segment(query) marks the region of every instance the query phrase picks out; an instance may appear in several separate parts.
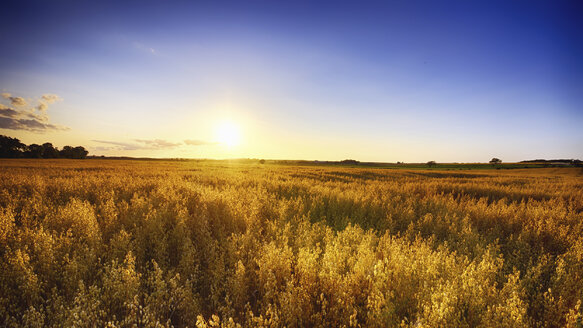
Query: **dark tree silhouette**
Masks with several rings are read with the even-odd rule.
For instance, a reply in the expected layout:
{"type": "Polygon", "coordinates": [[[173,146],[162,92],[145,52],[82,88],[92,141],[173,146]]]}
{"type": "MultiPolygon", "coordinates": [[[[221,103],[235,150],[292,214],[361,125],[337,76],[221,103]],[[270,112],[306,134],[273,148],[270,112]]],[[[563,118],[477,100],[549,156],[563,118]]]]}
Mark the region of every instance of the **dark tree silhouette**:
{"type": "Polygon", "coordinates": [[[88,152],[85,148],[81,146],[78,146],[73,148],[73,153],[71,158],[78,159],[84,159],[87,157],[88,153],[88,152]]]}
{"type": "Polygon", "coordinates": [[[45,143],[41,145],[33,144],[27,146],[19,141],[19,139],[6,136],[0,135],[0,158],[18,158],[22,157],[31,158],[66,158],[83,159],[87,157],[88,152],[84,147],[80,146],[74,147],[66,146],[60,151],[50,143],[45,143]]]}
{"type": "Polygon", "coordinates": [[[503,161],[497,158],[492,158],[489,163],[493,165],[501,164],[502,162],[503,161]]]}
{"type": "Polygon", "coordinates": [[[353,165],[358,165],[360,162],[356,160],[350,159],[346,159],[339,162],[342,164],[353,165]]]}
{"type": "Polygon", "coordinates": [[[16,138],[12,138],[7,136],[0,135],[0,158],[11,158],[22,157],[23,152],[26,150],[26,145],[20,142],[20,140],[16,138]]]}
{"type": "Polygon", "coordinates": [[[81,146],[75,147],[68,146],[64,146],[62,150],[60,150],[59,154],[61,158],[83,159],[87,156],[88,152],[85,148],[81,146]]]}
{"type": "Polygon", "coordinates": [[[86,158],[88,153],[88,152],[85,148],[81,146],[75,147],[68,146],[64,146],[62,150],[59,151],[59,155],[61,158],[82,159],[86,158]]]}
{"type": "Polygon", "coordinates": [[[52,143],[45,143],[42,145],[43,149],[43,158],[59,158],[59,152],[57,148],[53,147],[52,143]]]}
{"type": "Polygon", "coordinates": [[[30,158],[43,158],[43,147],[40,145],[36,144],[32,144],[27,147],[27,151],[25,153],[25,157],[30,158]]]}
{"type": "Polygon", "coordinates": [[[436,162],[434,161],[428,161],[427,164],[427,166],[432,167],[436,165],[436,162]]]}
{"type": "Polygon", "coordinates": [[[73,154],[73,147],[69,146],[64,146],[62,150],[59,151],[59,156],[65,158],[72,158],[73,154]]]}

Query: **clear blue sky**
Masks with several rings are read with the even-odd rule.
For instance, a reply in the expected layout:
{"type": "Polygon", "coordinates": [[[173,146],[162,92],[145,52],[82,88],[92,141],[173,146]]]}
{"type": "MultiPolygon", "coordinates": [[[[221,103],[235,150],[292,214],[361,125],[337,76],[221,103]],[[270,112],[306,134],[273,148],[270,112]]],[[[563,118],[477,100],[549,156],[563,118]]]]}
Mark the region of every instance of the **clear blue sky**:
{"type": "Polygon", "coordinates": [[[507,161],[540,158],[583,158],[583,3],[579,1],[286,1],[64,1],[16,1],[5,2],[0,13],[0,90],[3,94],[0,110],[0,133],[19,138],[26,143],[51,141],[58,146],[83,144],[94,154],[164,157],[242,157],[334,160],[350,158],[366,161],[399,161],[484,162],[495,156],[507,161]],[[226,121],[237,129],[237,146],[223,146],[217,132],[226,121]],[[34,109],[44,102],[44,109],[34,109]]]}

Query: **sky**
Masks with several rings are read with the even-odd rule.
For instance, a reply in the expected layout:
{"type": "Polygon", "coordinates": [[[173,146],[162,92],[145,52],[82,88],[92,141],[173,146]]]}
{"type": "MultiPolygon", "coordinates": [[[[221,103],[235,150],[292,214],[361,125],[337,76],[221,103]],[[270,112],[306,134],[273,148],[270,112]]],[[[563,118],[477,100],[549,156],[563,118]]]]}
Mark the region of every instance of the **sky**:
{"type": "Polygon", "coordinates": [[[83,145],[92,155],[175,158],[242,158],[336,160],[351,159],[382,162],[487,162],[494,156],[508,162],[539,158],[583,158],[583,4],[579,1],[321,1],[187,1],[166,0],[116,1],[61,0],[45,1],[4,1],[0,13],[0,134],[15,137],[27,144],[51,142],[57,147],[83,145]]]}

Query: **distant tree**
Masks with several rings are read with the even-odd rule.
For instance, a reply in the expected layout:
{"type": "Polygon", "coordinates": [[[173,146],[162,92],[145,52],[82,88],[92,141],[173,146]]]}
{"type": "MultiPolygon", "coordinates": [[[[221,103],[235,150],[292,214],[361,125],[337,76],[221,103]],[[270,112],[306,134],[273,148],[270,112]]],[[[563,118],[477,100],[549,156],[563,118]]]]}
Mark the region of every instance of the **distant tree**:
{"type": "Polygon", "coordinates": [[[265,161],[266,160],[262,159],[258,162],[261,164],[265,164],[265,161]]]}
{"type": "Polygon", "coordinates": [[[88,153],[88,152],[85,148],[81,146],[78,146],[73,148],[73,157],[70,158],[80,159],[84,159],[87,157],[88,153]]]}
{"type": "Polygon", "coordinates": [[[503,161],[497,158],[492,158],[489,163],[493,165],[501,164],[502,162],[503,161]]]}
{"type": "Polygon", "coordinates": [[[353,165],[358,165],[360,162],[356,160],[350,159],[346,159],[339,162],[342,164],[353,165]]]}
{"type": "Polygon", "coordinates": [[[43,156],[43,147],[40,145],[36,144],[32,144],[27,147],[27,151],[25,153],[25,157],[30,158],[42,158],[43,156]]]}
{"type": "Polygon", "coordinates": [[[72,158],[73,154],[73,147],[69,146],[64,146],[59,152],[59,157],[64,158],[72,158]]]}
{"type": "Polygon", "coordinates": [[[59,158],[59,150],[56,148],[50,143],[45,143],[42,145],[43,151],[43,158],[59,158]]]}
{"type": "Polygon", "coordinates": [[[88,152],[85,148],[81,146],[75,147],[68,146],[64,146],[62,150],[58,151],[61,158],[82,159],[86,158],[88,153],[88,152]]]}
{"type": "Polygon", "coordinates": [[[18,139],[2,135],[0,135],[0,158],[16,158],[20,157],[33,158],[60,158],[58,157],[66,158],[85,159],[89,153],[84,147],[80,146],[74,147],[66,146],[60,151],[50,143],[45,143],[41,145],[33,144],[27,146],[18,139]]]}
{"type": "Polygon", "coordinates": [[[434,161],[428,161],[427,164],[427,166],[432,167],[436,165],[436,162],[434,161]]]}
{"type": "Polygon", "coordinates": [[[20,140],[16,138],[12,138],[4,135],[0,135],[0,158],[9,158],[22,157],[26,149],[26,145],[20,142],[20,140]]]}

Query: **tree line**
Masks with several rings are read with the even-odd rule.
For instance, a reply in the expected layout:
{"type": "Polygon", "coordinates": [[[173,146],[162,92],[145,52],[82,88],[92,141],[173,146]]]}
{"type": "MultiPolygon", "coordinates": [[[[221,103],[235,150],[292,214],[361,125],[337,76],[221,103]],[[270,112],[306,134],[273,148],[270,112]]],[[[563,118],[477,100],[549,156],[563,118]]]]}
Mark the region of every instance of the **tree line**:
{"type": "Polygon", "coordinates": [[[48,142],[41,145],[35,144],[26,145],[16,138],[0,135],[0,158],[62,158],[83,159],[87,157],[88,152],[84,147],[80,146],[75,147],[69,146],[65,146],[60,150],[48,142]]]}

